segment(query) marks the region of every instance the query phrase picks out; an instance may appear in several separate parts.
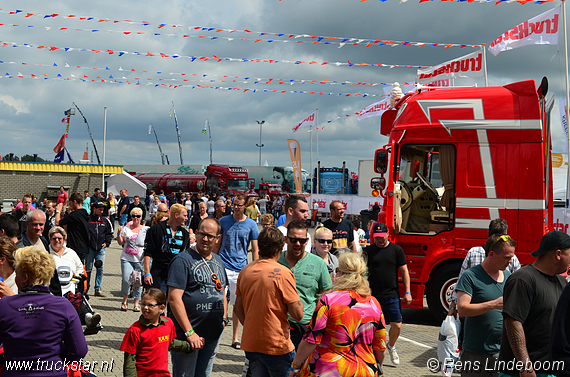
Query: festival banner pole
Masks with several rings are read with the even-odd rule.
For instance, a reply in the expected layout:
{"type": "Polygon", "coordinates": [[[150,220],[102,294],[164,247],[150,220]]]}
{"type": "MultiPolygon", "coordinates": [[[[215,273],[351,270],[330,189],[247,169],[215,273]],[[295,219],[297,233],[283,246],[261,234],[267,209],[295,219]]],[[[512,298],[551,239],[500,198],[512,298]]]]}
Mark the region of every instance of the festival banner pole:
{"type": "MultiPolygon", "coordinates": [[[[317,165],[320,166],[318,162],[319,162],[319,154],[318,131],[318,107],[316,110],[316,149],[317,165]]],[[[320,169],[317,169],[316,186],[316,192],[319,193],[319,189],[320,169]]]]}
{"type": "Polygon", "coordinates": [[[104,128],[103,143],[103,147],[102,168],[102,184],[101,186],[102,190],[106,192],[105,181],[105,165],[106,145],[106,129],[107,107],[104,107],[104,128]]]}
{"type": "MultiPolygon", "coordinates": [[[[565,80],[566,98],[566,107],[565,111],[566,115],[566,119],[568,119],[568,106],[570,106],[569,70],[568,65],[567,34],[566,12],[565,9],[565,0],[562,0],[561,8],[563,25],[564,41],[565,80]]],[[[566,195],[566,217],[568,217],[568,212],[570,201],[570,162],[568,165],[566,195]]],[[[569,131],[567,137],[570,142],[570,133],[569,131]]]]}

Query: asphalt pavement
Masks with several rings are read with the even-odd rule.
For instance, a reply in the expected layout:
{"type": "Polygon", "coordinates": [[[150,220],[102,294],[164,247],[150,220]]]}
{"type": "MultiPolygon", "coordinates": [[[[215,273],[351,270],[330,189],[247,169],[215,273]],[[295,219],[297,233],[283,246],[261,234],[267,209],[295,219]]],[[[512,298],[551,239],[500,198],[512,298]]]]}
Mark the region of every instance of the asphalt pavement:
{"type": "MultiPolygon", "coordinates": [[[[92,372],[98,376],[122,376],[124,354],[118,349],[127,330],[139,317],[140,313],[133,312],[133,301],[129,298],[129,312],[124,312],[120,310],[122,298],[120,289],[121,283],[120,255],[122,250],[114,240],[112,245],[106,250],[102,290],[106,297],[97,297],[91,296],[90,302],[95,311],[101,314],[103,328],[98,334],[86,336],[89,349],[88,353],[84,360],[84,365],[90,365],[92,372]]],[[[441,375],[441,372],[430,372],[427,366],[429,360],[437,357],[437,346],[439,329],[441,324],[436,322],[427,309],[419,310],[404,309],[404,322],[402,327],[401,336],[396,345],[400,358],[400,364],[396,366],[392,364],[387,353],[384,365],[384,376],[428,376],[441,375]]],[[[241,376],[245,360],[245,352],[231,348],[231,328],[227,327],[223,333],[219,350],[214,364],[212,376],[216,377],[229,376],[241,376]]]]}

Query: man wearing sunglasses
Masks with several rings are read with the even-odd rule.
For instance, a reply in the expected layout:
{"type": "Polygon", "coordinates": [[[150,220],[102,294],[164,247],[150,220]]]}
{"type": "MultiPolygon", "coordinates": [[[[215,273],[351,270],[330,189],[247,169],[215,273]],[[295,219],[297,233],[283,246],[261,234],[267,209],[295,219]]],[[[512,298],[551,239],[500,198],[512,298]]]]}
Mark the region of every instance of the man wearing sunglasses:
{"type": "Polygon", "coordinates": [[[487,367],[495,365],[500,347],[503,318],[501,311],[503,307],[503,290],[510,273],[507,269],[515,252],[515,242],[507,235],[492,235],[486,242],[484,248],[486,255],[482,263],[467,270],[456,285],[458,312],[461,317],[465,316],[461,360],[471,367],[464,369],[463,374],[478,376],[498,376],[498,372],[487,367]]]}
{"type": "Polygon", "coordinates": [[[332,287],[332,283],[327,266],[321,257],[305,251],[305,247],[309,240],[306,221],[292,221],[287,225],[286,246],[286,250],[281,255],[279,262],[290,269],[294,274],[296,281],[296,287],[304,307],[303,312],[303,316],[300,321],[290,316],[289,317],[291,339],[296,350],[306,330],[319,298],[323,294],[328,292],[332,287]]]}
{"type": "MultiPolygon", "coordinates": [[[[291,194],[286,200],[283,206],[285,213],[286,218],[284,224],[277,228],[282,232],[284,236],[287,236],[287,226],[293,221],[306,222],[309,215],[308,204],[305,198],[301,195],[291,194]]],[[[305,252],[311,252],[311,248],[312,242],[310,234],[307,233],[308,240],[305,244],[305,252]]],[[[287,251],[287,243],[286,243],[283,251],[287,251]]]]}
{"type": "Polygon", "coordinates": [[[196,234],[197,242],[195,249],[187,249],[174,258],[169,268],[168,281],[169,292],[168,299],[171,310],[170,316],[173,320],[176,329],[177,339],[188,341],[195,352],[188,354],[177,352],[171,352],[174,377],[185,376],[210,376],[222,333],[227,323],[227,303],[224,291],[228,284],[227,276],[221,258],[217,255],[212,253],[216,244],[220,238],[220,224],[215,218],[205,218],[200,223],[196,234]]]}
{"type": "Polygon", "coordinates": [[[89,252],[86,258],[87,282],[87,289],[89,289],[92,269],[95,261],[99,259],[102,263],[100,267],[96,267],[95,288],[95,296],[105,297],[101,290],[101,286],[103,274],[103,267],[105,254],[105,250],[111,243],[113,236],[113,229],[108,219],[102,216],[105,205],[100,201],[96,201],[92,207],[92,212],[89,217],[89,252]]]}

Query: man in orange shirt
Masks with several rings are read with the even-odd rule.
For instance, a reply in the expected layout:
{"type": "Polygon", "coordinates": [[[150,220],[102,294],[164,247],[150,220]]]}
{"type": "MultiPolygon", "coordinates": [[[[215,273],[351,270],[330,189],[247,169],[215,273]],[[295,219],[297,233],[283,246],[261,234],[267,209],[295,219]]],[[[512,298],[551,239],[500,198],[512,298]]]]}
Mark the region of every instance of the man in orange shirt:
{"type": "Polygon", "coordinates": [[[296,320],[300,320],[303,316],[303,306],[296,289],[295,277],[291,271],[278,263],[286,239],[276,227],[269,227],[262,230],[258,237],[259,253],[259,258],[242,269],[237,282],[235,312],[243,326],[242,342],[241,347],[246,353],[251,371],[253,376],[269,375],[274,376],[285,376],[295,355],[295,348],[290,339],[288,313],[296,320]]]}

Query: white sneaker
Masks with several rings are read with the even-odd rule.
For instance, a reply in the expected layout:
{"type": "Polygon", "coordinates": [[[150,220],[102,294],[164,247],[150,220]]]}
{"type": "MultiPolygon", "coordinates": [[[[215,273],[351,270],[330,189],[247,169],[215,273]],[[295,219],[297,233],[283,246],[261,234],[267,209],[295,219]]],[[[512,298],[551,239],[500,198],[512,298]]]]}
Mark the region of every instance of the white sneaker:
{"type": "Polygon", "coordinates": [[[399,357],[395,347],[391,347],[388,345],[387,344],[387,349],[390,356],[390,358],[393,364],[398,365],[399,365],[399,357]]]}

